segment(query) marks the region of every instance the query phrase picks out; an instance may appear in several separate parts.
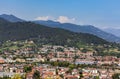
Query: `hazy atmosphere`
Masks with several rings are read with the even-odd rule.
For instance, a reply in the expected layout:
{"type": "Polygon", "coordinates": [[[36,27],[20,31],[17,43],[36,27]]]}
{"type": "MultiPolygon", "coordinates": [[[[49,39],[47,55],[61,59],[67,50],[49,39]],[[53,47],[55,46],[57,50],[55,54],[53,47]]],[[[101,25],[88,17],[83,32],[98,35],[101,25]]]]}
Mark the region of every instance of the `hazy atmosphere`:
{"type": "Polygon", "coordinates": [[[93,25],[100,28],[118,28],[116,29],[120,28],[120,17],[120,1],[118,0],[74,0],[76,1],[72,0],[0,0],[0,14],[11,14],[16,15],[16,16],[26,20],[51,20],[58,21],[63,23],[64,22],[68,22],[83,25],[93,25]]]}

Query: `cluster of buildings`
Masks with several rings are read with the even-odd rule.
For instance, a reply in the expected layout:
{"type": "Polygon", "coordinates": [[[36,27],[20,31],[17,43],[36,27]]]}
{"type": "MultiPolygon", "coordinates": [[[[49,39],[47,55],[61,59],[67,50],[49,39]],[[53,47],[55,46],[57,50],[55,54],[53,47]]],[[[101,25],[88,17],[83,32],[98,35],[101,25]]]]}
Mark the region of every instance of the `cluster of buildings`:
{"type": "Polygon", "coordinates": [[[55,79],[94,79],[95,77],[99,77],[99,79],[112,79],[112,75],[113,75],[116,73],[120,73],[120,58],[118,58],[114,56],[103,56],[105,57],[99,56],[95,56],[93,55],[93,51],[82,52],[79,50],[73,47],[54,46],[47,45],[42,45],[44,46],[40,47],[38,52],[34,51],[33,48],[26,48],[14,51],[14,53],[12,52],[5,51],[4,54],[0,54],[0,75],[1,77],[5,75],[12,77],[14,74],[18,73],[21,75],[25,74],[26,75],[26,79],[33,79],[33,75],[36,70],[40,72],[40,77],[43,79],[48,79],[46,78],[55,79]],[[49,64],[41,64],[41,62],[47,62],[45,61],[52,62],[63,62],[65,61],[71,64],[78,65],[86,65],[86,67],[80,68],[81,67],[70,69],[69,67],[65,67],[53,66],[49,64]],[[32,70],[31,71],[26,73],[24,70],[24,66],[27,66],[25,65],[30,66],[28,65],[32,66],[32,70]],[[94,67],[89,67],[90,64],[90,66],[94,65],[94,67]],[[34,65],[33,63],[37,63],[37,66],[36,64],[34,65]]]}
{"type": "Polygon", "coordinates": [[[36,67],[35,66],[29,74],[28,72],[26,78],[28,79],[32,79],[35,69],[36,70],[40,72],[40,75],[42,79],[48,79],[46,78],[55,79],[94,79],[95,77],[99,77],[99,79],[112,79],[112,75],[114,75],[114,73],[119,72],[120,72],[120,70],[114,69],[116,70],[108,69],[101,69],[97,68],[99,69],[93,68],[88,68],[78,69],[74,69],[70,72],[69,73],[69,68],[65,67],[53,67],[46,65],[41,65],[43,66],[36,67]],[[81,75],[82,73],[82,77],[81,75]]]}

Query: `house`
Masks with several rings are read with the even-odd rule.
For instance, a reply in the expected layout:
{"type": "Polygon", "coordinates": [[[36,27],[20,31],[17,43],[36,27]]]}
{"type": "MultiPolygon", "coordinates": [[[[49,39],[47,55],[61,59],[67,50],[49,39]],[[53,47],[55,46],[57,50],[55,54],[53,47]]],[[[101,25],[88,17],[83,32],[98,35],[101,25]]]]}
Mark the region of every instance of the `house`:
{"type": "Polygon", "coordinates": [[[8,63],[13,63],[17,61],[10,59],[12,58],[8,58],[4,61],[8,63]]]}
{"type": "Polygon", "coordinates": [[[72,71],[72,75],[79,74],[79,71],[77,69],[73,69],[72,71]]]}
{"type": "Polygon", "coordinates": [[[18,58],[17,57],[16,62],[26,62],[25,59],[22,59],[18,58]]]}
{"type": "Polygon", "coordinates": [[[10,72],[16,72],[17,68],[16,67],[13,67],[9,68],[10,72]]]}
{"type": "Polygon", "coordinates": [[[4,60],[1,56],[0,60],[0,64],[6,63],[5,62],[5,58],[4,60]]]}
{"type": "Polygon", "coordinates": [[[75,62],[75,64],[96,64],[96,62],[91,60],[81,59],[77,59],[75,62]]]}
{"type": "Polygon", "coordinates": [[[107,79],[108,75],[108,74],[107,70],[101,70],[100,73],[100,79],[107,79]]]}
{"type": "Polygon", "coordinates": [[[3,65],[0,65],[0,72],[3,72],[3,65]]]}
{"type": "Polygon", "coordinates": [[[76,76],[72,75],[67,75],[63,77],[65,78],[63,79],[80,79],[76,76]]]}
{"type": "Polygon", "coordinates": [[[26,75],[26,79],[33,79],[33,73],[27,73],[26,75]]]}
{"type": "Polygon", "coordinates": [[[69,69],[70,68],[59,67],[58,70],[58,74],[61,75],[66,73],[69,69]]]}

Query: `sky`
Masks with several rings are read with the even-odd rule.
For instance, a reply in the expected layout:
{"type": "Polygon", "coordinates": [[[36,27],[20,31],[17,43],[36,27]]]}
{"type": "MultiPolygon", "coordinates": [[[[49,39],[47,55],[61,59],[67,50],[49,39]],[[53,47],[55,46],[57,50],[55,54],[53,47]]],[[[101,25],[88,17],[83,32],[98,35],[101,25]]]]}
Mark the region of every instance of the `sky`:
{"type": "Polygon", "coordinates": [[[69,23],[73,23],[83,25],[93,25],[99,28],[103,28],[101,29],[108,28],[119,28],[120,30],[120,0],[0,0],[0,14],[12,14],[20,18],[27,20],[51,20],[58,21],[62,23],[69,22],[69,23]]]}

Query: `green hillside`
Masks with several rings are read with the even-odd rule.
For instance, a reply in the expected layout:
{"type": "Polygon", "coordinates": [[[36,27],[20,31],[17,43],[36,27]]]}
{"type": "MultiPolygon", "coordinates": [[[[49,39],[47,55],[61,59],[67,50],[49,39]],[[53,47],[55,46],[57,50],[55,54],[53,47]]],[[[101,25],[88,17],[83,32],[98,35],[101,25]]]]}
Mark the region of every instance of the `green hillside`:
{"type": "Polygon", "coordinates": [[[107,44],[108,42],[96,36],[90,34],[84,33],[76,33],[66,30],[55,28],[45,27],[42,25],[37,24],[30,22],[20,22],[12,23],[5,20],[1,18],[0,21],[0,41],[15,40],[21,40],[32,39],[37,42],[44,44],[48,44],[63,45],[73,46],[74,44],[74,46],[80,44],[107,44]]]}

